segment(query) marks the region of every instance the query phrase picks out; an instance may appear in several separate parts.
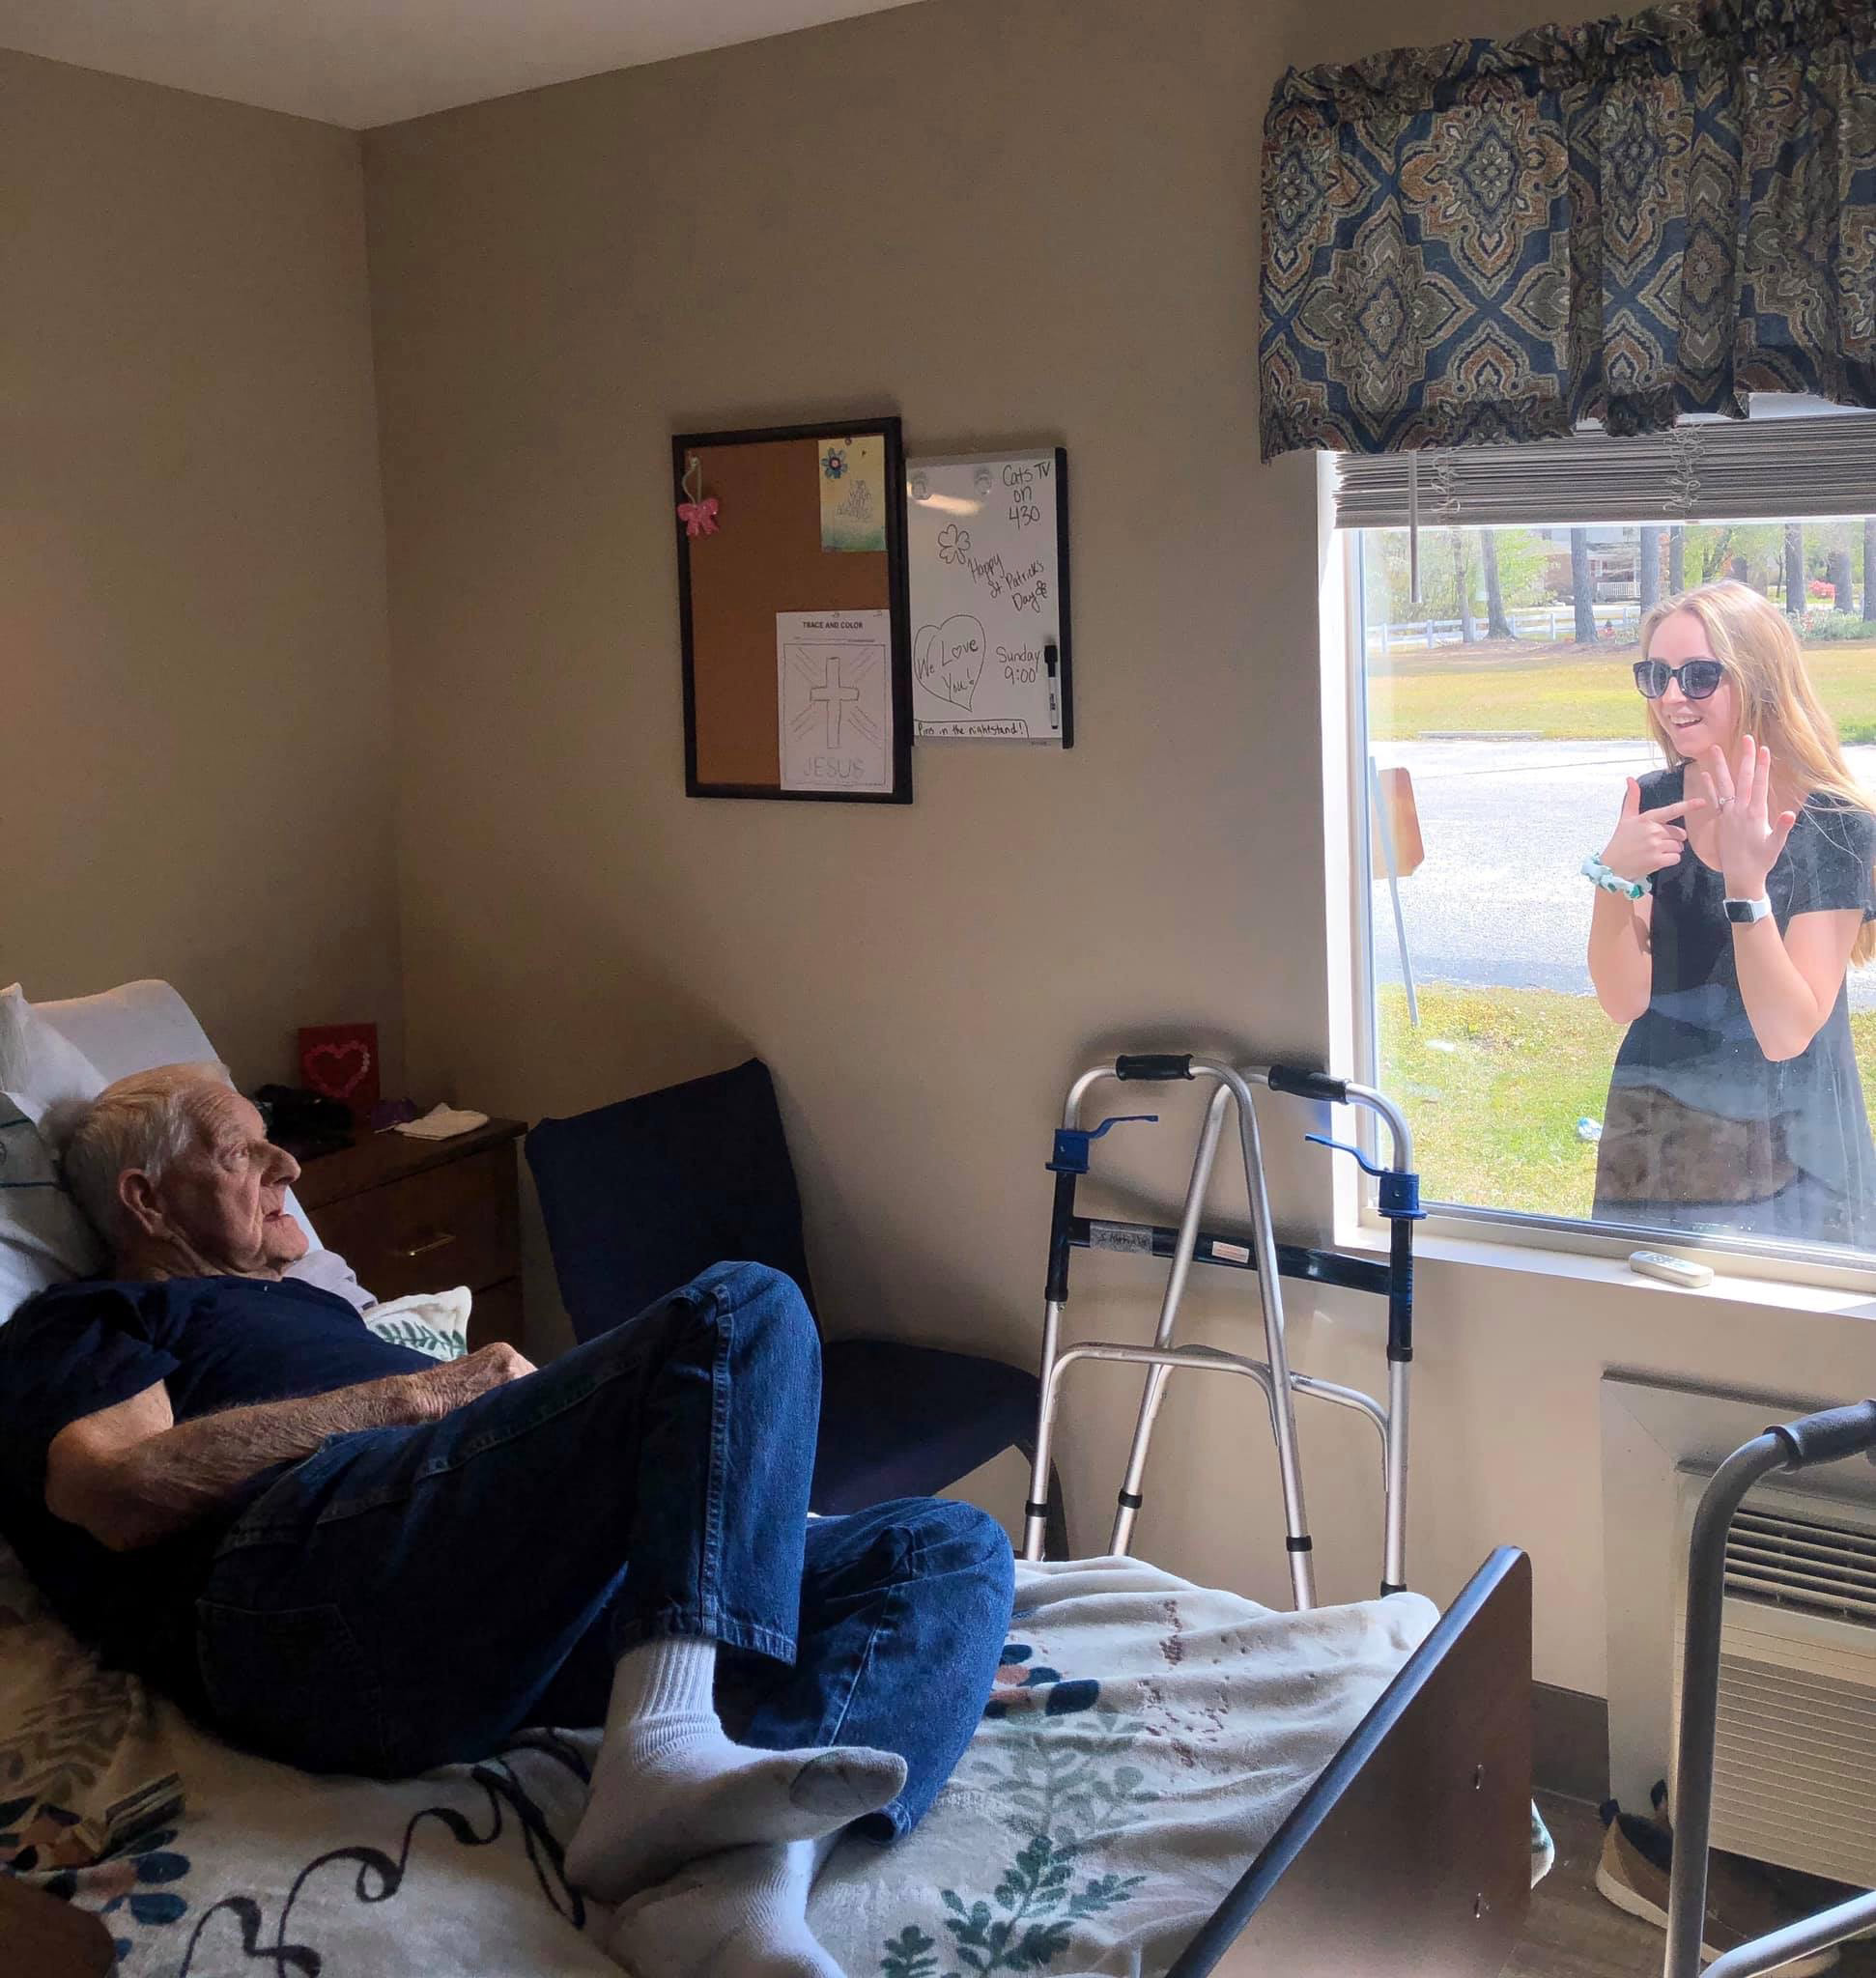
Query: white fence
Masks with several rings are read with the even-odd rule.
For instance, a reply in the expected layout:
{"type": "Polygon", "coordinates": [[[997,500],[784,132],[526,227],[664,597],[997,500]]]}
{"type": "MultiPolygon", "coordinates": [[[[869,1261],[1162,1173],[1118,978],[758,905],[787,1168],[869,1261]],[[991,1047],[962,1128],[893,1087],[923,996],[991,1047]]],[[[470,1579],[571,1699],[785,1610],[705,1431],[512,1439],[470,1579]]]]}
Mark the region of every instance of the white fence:
{"type": "MultiPolygon", "coordinates": [[[[1367,631],[1370,657],[1464,644],[1461,623],[1456,619],[1397,626],[1374,625],[1367,631]]],[[[1575,607],[1566,602],[1549,606],[1517,608],[1507,611],[1514,637],[1554,642],[1575,638],[1575,607]]],[[[1639,635],[1640,606],[1631,601],[1597,605],[1592,608],[1600,636],[1612,630],[1615,636],[1633,638],[1639,635]]],[[[1475,637],[1483,641],[1488,635],[1484,613],[1474,619],[1475,637]]]]}

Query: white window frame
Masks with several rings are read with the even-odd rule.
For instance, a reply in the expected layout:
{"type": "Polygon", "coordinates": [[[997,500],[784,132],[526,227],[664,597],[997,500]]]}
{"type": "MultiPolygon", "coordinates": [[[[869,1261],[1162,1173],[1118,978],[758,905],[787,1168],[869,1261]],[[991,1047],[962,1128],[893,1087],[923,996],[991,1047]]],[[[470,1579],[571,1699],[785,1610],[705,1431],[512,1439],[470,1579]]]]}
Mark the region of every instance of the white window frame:
{"type": "MultiPolygon", "coordinates": [[[[1386,1091],[1379,1061],[1375,969],[1368,716],[1362,633],[1363,605],[1350,535],[1336,526],[1333,457],[1318,454],[1319,618],[1322,646],[1322,692],[1331,1066],[1386,1091]],[[1348,904],[1346,914],[1334,910],[1338,895],[1348,904]]],[[[1434,1251],[1454,1245],[1454,1255],[1479,1256],[1480,1245],[1501,1253],[1494,1260],[1515,1264],[1521,1252],[1619,1264],[1644,1246],[1696,1254],[1726,1276],[1822,1291],[1876,1294],[1876,1262],[1852,1261],[1826,1246],[1785,1245],[1744,1237],[1623,1229],[1542,1214],[1431,1201],[1418,1236],[1434,1251]]],[[[1385,1247],[1387,1226],[1378,1213],[1374,1183],[1355,1174],[1353,1162],[1337,1162],[1333,1197],[1335,1240],[1364,1247],[1385,1247]]],[[[1359,1123],[1361,1144],[1373,1158],[1377,1152],[1374,1121],[1363,1109],[1359,1123]]]]}

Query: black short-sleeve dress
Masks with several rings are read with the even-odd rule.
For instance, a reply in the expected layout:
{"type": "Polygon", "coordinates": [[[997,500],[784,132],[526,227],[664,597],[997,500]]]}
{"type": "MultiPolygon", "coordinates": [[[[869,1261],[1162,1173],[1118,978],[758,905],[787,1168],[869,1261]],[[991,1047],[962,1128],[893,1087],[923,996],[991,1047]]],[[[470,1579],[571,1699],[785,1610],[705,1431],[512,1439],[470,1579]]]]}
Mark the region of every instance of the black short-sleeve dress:
{"type": "MultiPolygon", "coordinates": [[[[1757,1043],[1740,992],[1722,876],[1701,862],[1689,843],[1675,866],[1653,875],[1651,1000],[1647,1010],[1630,1026],[1617,1055],[1598,1154],[1594,1213],[1599,1220],[1876,1249],[1876,1157],[1850,1034],[1847,988],[1840,990],[1829,1018],[1804,1052],[1785,1061],[1769,1061],[1757,1043]]],[[[1813,796],[1805,805],[1766,887],[1780,934],[1798,914],[1846,908],[1876,919],[1876,814],[1826,796],[1813,796]]],[[[1679,766],[1641,778],[1641,806],[1646,811],[1682,801],[1685,770],[1679,766]]]]}

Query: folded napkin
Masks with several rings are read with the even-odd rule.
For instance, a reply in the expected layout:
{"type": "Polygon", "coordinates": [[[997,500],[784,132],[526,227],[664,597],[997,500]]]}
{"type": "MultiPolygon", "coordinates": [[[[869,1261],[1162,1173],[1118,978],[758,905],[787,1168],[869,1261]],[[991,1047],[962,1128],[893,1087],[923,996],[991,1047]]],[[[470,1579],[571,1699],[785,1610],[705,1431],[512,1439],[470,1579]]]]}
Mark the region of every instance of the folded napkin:
{"type": "Polygon", "coordinates": [[[412,1137],[429,1140],[441,1140],[458,1136],[487,1123],[489,1116],[472,1110],[458,1109],[440,1104],[417,1119],[398,1123],[391,1130],[412,1137]]]}

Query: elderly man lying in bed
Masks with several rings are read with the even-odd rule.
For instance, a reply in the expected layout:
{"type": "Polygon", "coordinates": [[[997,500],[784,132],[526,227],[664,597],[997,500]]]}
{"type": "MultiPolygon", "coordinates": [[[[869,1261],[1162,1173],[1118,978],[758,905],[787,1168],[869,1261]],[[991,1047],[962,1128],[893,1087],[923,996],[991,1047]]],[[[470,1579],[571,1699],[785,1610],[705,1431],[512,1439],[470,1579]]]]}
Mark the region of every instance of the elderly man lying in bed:
{"type": "Polygon", "coordinates": [[[793,1284],[753,1264],[722,1266],[539,1371],[505,1344],[443,1366],[376,1338],[348,1299],[289,1274],[308,1246],[282,1201],[298,1169],[213,1068],[172,1066],[111,1086],[70,1129],[67,1177],[114,1248],[112,1276],[47,1290],[0,1330],[0,1523],[69,1625],[156,1681],[231,1739],[298,1766],[392,1776],[486,1755],[528,1723],[605,1726],[587,1805],[566,1855],[570,1879],[619,1909],[609,1948],[641,1978],[695,1972],[809,1977],[837,1969],[806,1928],[806,1897],[819,1860],[844,1831],[891,1841],[922,1817],[968,1740],[988,1691],[1011,1605],[1010,1549],[992,1521],[964,1505],[913,1500],[812,1523],[807,1515],[818,1407],[817,1336],[793,1284]]]}

